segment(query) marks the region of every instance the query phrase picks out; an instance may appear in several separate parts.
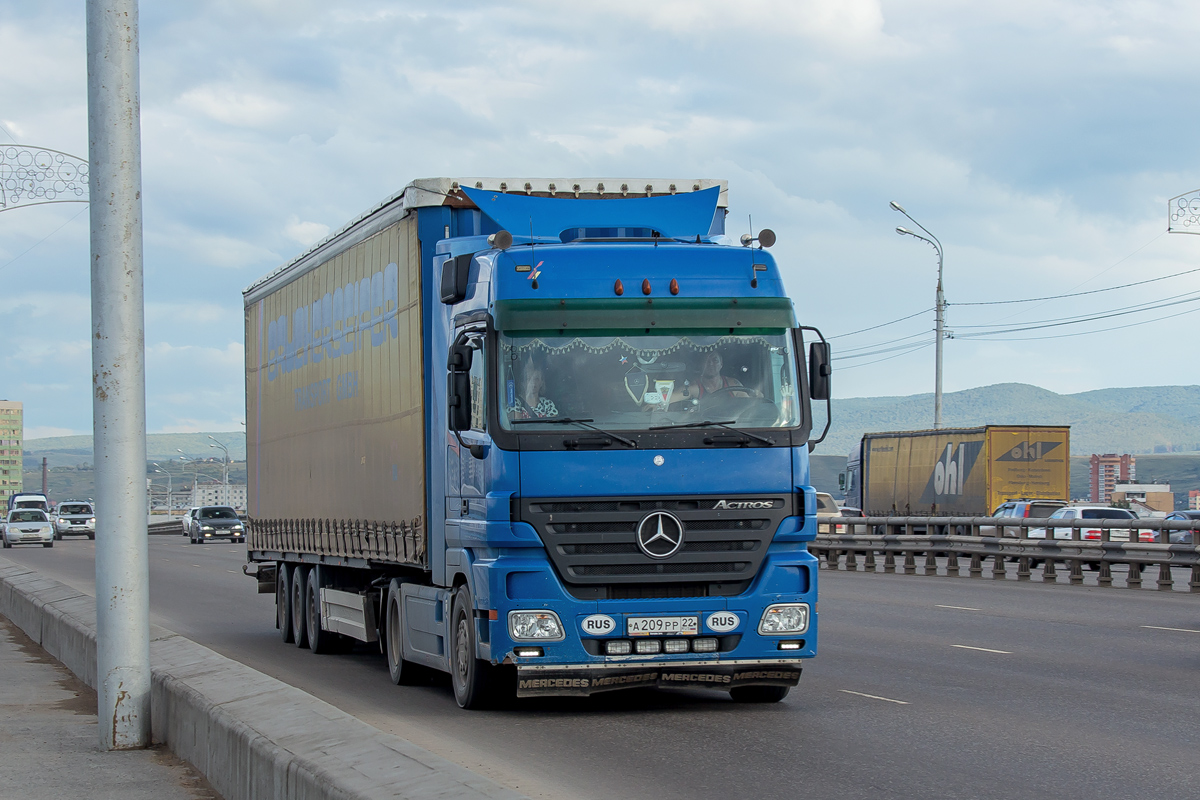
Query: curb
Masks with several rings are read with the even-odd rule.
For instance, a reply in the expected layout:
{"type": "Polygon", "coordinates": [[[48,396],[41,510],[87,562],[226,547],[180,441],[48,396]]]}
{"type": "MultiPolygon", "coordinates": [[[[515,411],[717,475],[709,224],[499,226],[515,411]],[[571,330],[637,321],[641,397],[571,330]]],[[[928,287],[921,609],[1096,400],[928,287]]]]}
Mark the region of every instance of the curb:
{"type": "MultiPolygon", "coordinates": [[[[379,731],[331,705],[164,628],[151,625],[151,736],[195,767],[226,800],[374,800],[384,798],[436,798],[449,800],[521,800],[521,795],[396,736],[379,731]]],[[[0,612],[91,687],[96,687],[95,601],[92,597],[0,557],[0,612]]]]}

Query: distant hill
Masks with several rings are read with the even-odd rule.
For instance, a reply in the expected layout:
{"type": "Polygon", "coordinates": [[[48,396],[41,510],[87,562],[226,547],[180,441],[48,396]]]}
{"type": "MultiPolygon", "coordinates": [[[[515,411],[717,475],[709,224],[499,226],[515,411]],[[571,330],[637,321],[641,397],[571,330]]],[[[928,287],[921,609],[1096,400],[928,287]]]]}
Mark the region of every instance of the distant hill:
{"type": "MultiPolygon", "coordinates": [[[[1104,389],[1064,396],[1032,385],[1007,383],[944,394],[943,399],[943,423],[945,427],[968,427],[990,424],[1071,425],[1071,452],[1075,455],[1111,452],[1124,453],[1187,452],[1200,450],[1200,386],[1172,386],[1104,389]]],[[[833,421],[828,438],[815,451],[820,454],[844,456],[865,432],[927,429],[932,427],[933,394],[833,400],[833,421]]]]}
{"type": "MultiPolygon", "coordinates": [[[[226,446],[232,461],[244,461],[246,457],[245,435],[243,431],[230,432],[147,434],[147,456],[149,461],[178,459],[182,453],[193,459],[222,458],[221,448],[213,447],[210,435],[226,446]]],[[[36,468],[40,469],[40,458],[47,457],[49,466],[75,466],[79,464],[93,462],[92,436],[88,435],[26,439],[23,446],[28,458],[36,460],[36,468]]],[[[34,464],[26,463],[26,469],[34,468],[34,464]]]]}

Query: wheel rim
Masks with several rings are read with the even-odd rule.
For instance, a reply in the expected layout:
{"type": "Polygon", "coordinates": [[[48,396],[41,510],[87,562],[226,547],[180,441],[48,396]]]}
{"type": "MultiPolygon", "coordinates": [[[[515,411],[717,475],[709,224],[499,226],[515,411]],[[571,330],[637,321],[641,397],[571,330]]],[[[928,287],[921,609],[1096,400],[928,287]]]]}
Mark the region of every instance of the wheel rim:
{"type": "Polygon", "coordinates": [[[469,663],[470,654],[468,650],[468,640],[469,634],[468,623],[465,614],[460,614],[456,627],[457,639],[455,646],[456,661],[455,668],[455,677],[458,684],[465,689],[468,681],[469,663]]]}

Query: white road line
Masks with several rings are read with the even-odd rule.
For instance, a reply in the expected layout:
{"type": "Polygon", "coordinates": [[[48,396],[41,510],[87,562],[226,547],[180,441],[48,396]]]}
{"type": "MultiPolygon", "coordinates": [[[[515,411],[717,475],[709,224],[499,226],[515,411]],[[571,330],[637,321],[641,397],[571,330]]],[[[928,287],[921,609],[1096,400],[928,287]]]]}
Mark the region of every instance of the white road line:
{"type": "Polygon", "coordinates": [[[904,701],[868,694],[850,690],[840,689],[839,692],[841,692],[866,698],[888,702],[896,704],[906,705],[911,704],[907,701],[904,701]]]}
{"type": "Polygon", "coordinates": [[[1143,625],[1142,628],[1158,630],[1179,632],[1200,633],[1200,630],[1155,626],[1147,625],[1143,625]]]}
{"type": "Polygon", "coordinates": [[[1011,654],[1011,651],[1007,651],[971,646],[956,644],[952,644],[951,647],[999,654],[1011,654]]]}
{"type": "Polygon", "coordinates": [[[941,608],[958,610],[977,611],[981,611],[981,609],[977,608],[955,606],[949,605],[945,605],[935,604],[935,607],[941,608]]]}

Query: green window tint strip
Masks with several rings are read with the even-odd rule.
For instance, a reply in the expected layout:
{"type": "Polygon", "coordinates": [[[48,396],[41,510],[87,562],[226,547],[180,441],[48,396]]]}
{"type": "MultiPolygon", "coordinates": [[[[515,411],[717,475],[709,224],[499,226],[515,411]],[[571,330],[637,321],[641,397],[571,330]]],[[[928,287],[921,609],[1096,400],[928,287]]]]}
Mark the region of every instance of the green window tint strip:
{"type": "Polygon", "coordinates": [[[771,297],[767,298],[719,298],[625,299],[610,298],[501,300],[496,302],[493,309],[497,328],[508,333],[521,331],[612,330],[650,329],[656,331],[675,330],[732,329],[740,333],[794,328],[796,324],[791,302],[788,298],[771,297]]]}

